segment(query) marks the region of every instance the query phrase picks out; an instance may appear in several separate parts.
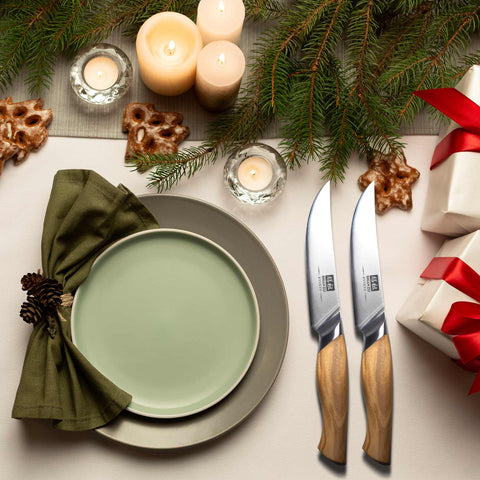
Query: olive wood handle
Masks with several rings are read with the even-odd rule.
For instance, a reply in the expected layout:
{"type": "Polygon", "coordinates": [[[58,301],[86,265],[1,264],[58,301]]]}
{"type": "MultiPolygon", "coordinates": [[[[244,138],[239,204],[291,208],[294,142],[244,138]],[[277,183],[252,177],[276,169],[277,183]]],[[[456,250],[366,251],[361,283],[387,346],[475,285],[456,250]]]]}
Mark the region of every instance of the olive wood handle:
{"type": "Polygon", "coordinates": [[[340,335],[319,351],[317,358],[317,380],[321,404],[322,420],[322,435],[318,448],[324,456],[339,464],[345,464],[346,458],[348,386],[347,357],[344,336],[340,335]]]}
{"type": "Polygon", "coordinates": [[[367,420],[367,430],[363,448],[370,457],[381,463],[389,464],[391,455],[392,413],[393,379],[390,343],[388,335],[384,335],[367,349],[363,352],[361,370],[362,385],[366,408],[367,420]]]}

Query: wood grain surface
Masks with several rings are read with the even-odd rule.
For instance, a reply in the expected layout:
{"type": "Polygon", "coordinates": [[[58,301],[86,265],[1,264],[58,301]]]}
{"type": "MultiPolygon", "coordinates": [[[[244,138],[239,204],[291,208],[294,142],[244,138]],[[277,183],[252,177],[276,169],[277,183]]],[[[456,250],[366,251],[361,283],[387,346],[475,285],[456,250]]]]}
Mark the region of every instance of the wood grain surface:
{"type": "Polygon", "coordinates": [[[363,352],[361,370],[362,385],[367,415],[367,431],[363,449],[370,457],[382,463],[389,464],[391,459],[392,410],[393,394],[393,382],[392,365],[390,343],[388,335],[385,335],[363,352]]]}
{"type": "Polygon", "coordinates": [[[319,351],[317,358],[317,379],[321,403],[322,419],[322,436],[318,447],[324,456],[337,463],[344,464],[346,460],[346,450],[348,406],[348,376],[347,357],[344,336],[342,334],[319,351]]]}

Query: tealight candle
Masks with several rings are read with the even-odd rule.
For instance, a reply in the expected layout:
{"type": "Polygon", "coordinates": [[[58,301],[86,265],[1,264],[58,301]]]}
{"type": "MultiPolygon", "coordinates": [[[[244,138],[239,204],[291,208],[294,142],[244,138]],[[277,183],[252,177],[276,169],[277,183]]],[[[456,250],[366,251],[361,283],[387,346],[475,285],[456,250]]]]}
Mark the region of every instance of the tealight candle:
{"type": "Polygon", "coordinates": [[[202,40],[197,26],[187,17],[181,14],[173,12],[163,12],[152,16],[143,24],[137,35],[136,46],[140,74],[143,81],[148,88],[161,95],[172,96],[182,94],[191,88],[195,81],[197,59],[202,47],[202,40]]]}
{"type": "Polygon", "coordinates": [[[112,59],[105,56],[97,56],[88,61],[84,68],[83,75],[87,84],[94,89],[99,90],[106,90],[115,84],[118,78],[119,71],[117,65],[112,59]]]}
{"type": "Polygon", "coordinates": [[[78,53],[74,59],[70,68],[70,82],[73,90],[80,99],[91,104],[104,106],[112,103],[118,100],[127,92],[130,87],[133,72],[130,60],[122,50],[112,44],[100,43],[78,53]]]}
{"type": "Polygon", "coordinates": [[[273,174],[272,168],[269,162],[264,158],[256,156],[248,157],[238,166],[238,179],[241,185],[245,188],[252,191],[259,191],[265,189],[271,182],[273,174]]]}
{"type": "Polygon", "coordinates": [[[224,181],[226,186],[232,195],[242,202],[252,205],[262,204],[271,201],[279,195],[284,187],[287,175],[286,166],[284,161],[279,152],[267,145],[259,143],[254,143],[233,151],[225,163],[224,168],[224,181]]]}
{"type": "Polygon", "coordinates": [[[222,40],[227,40],[238,44],[241,34],[245,16],[245,7],[242,0],[201,0],[198,6],[197,17],[197,25],[200,31],[203,41],[205,45],[213,41],[222,40]]]}
{"type": "Polygon", "coordinates": [[[198,57],[195,87],[198,99],[203,106],[211,110],[220,111],[232,106],[238,93],[245,68],[245,58],[242,52],[238,46],[228,41],[214,41],[203,48],[198,57]]]}

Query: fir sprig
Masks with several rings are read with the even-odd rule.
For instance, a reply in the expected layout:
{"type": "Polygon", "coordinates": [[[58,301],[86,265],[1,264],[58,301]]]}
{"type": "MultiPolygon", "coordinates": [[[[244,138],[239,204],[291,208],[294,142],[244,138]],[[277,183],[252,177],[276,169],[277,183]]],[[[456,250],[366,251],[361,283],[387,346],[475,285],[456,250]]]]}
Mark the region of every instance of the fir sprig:
{"type": "Polygon", "coordinates": [[[267,20],[279,17],[287,13],[288,9],[288,5],[280,0],[244,0],[246,14],[249,19],[256,20],[267,20]]]}
{"type": "MultiPolygon", "coordinates": [[[[153,167],[150,185],[164,190],[180,180],[182,170],[191,161],[190,175],[217,158],[219,154],[257,139],[272,120],[281,122],[281,148],[289,166],[294,169],[306,161],[317,161],[325,178],[342,181],[352,152],[368,159],[376,150],[399,152],[403,147],[399,133],[402,121],[411,121],[420,111],[423,103],[412,94],[415,89],[452,85],[471,65],[480,62],[480,52],[465,53],[472,35],[479,30],[480,8],[475,1],[461,0],[450,2],[438,0],[356,0],[299,0],[291,4],[287,12],[279,17],[274,26],[262,34],[250,58],[251,74],[236,106],[211,124],[201,151],[216,152],[210,156],[204,153],[199,158],[197,150],[187,149],[179,155],[181,166],[171,167],[176,157],[166,158],[154,155],[143,160],[145,166],[153,167]],[[342,44],[345,51],[344,60],[339,54],[342,44]],[[175,182],[164,181],[166,172],[175,182]]],[[[260,0],[257,5],[265,5],[270,2],[260,0]]]]}
{"type": "MultiPolygon", "coordinates": [[[[403,148],[398,138],[402,122],[411,122],[423,107],[423,102],[412,94],[414,90],[454,85],[470,66],[480,62],[480,51],[468,51],[471,38],[480,31],[480,6],[477,0],[301,0],[293,2],[281,0],[245,0],[247,19],[270,22],[249,56],[249,73],[235,107],[217,117],[208,128],[205,141],[198,147],[182,149],[177,155],[144,155],[131,160],[138,170],[152,169],[149,179],[150,186],[163,190],[170,188],[184,177],[189,177],[230,150],[257,139],[273,120],[280,124],[282,150],[289,166],[294,169],[306,161],[316,161],[325,178],[341,181],[353,151],[367,158],[374,150],[393,151],[403,148]]],[[[132,36],[149,16],[160,11],[173,10],[195,17],[198,0],[25,0],[0,4],[0,88],[5,89],[24,68],[26,72],[26,82],[35,95],[50,86],[56,57],[65,53],[72,54],[88,44],[103,40],[117,28],[132,36]]]]}
{"type": "Polygon", "coordinates": [[[204,166],[215,162],[218,156],[219,149],[206,146],[189,147],[182,150],[177,154],[156,154],[152,155],[138,154],[131,157],[128,161],[136,170],[143,171],[155,167],[151,173],[149,179],[148,187],[155,187],[159,191],[168,190],[177,183],[183,177],[189,178],[204,166]]]}

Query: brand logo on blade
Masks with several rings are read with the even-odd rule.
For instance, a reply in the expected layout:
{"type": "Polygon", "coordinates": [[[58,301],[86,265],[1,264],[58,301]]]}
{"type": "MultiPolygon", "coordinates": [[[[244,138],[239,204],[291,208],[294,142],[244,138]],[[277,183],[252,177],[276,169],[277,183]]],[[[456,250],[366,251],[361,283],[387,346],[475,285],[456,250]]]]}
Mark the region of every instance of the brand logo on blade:
{"type": "Polygon", "coordinates": [[[365,277],[366,283],[366,291],[368,292],[379,291],[379,280],[378,275],[368,275],[365,277]]]}
{"type": "Polygon", "coordinates": [[[335,290],[335,286],[334,275],[322,275],[320,279],[320,287],[322,292],[336,291],[335,290]]]}

